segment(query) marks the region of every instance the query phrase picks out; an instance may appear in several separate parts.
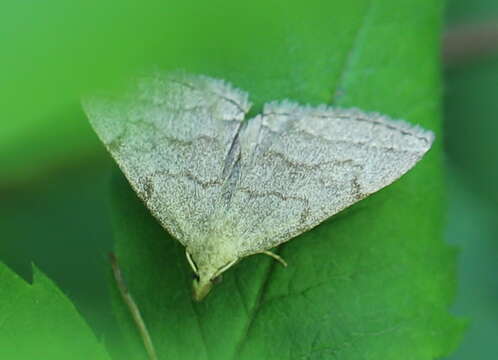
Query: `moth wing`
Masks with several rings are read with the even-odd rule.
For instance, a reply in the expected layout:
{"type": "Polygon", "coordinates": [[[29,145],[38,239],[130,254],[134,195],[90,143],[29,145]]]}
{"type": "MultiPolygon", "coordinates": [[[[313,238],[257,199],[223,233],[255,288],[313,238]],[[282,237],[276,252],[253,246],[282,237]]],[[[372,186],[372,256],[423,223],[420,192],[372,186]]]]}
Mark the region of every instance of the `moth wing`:
{"type": "Polygon", "coordinates": [[[400,121],[395,121],[377,114],[367,114],[358,110],[302,107],[291,103],[272,103],[265,106],[263,114],[251,120],[241,134],[240,177],[231,200],[230,212],[239,234],[241,254],[250,254],[274,247],[317,225],[329,217],[393,182],[414,166],[430,148],[434,138],[433,133],[400,121]]]}
{"type": "Polygon", "coordinates": [[[159,222],[185,246],[190,240],[202,238],[212,214],[222,205],[225,162],[246,113],[250,107],[247,94],[231,87],[224,82],[200,76],[191,76],[184,74],[156,74],[139,80],[121,97],[98,97],[87,99],[84,103],[85,110],[96,132],[120,167],[131,185],[159,222]]]}

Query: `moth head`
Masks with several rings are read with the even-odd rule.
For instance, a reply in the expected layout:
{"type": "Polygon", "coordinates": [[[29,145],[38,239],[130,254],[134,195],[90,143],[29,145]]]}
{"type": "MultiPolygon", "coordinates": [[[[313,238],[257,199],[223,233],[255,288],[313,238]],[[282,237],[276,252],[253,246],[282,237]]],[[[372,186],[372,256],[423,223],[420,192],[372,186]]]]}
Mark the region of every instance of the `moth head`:
{"type": "Polygon", "coordinates": [[[187,250],[186,253],[187,259],[194,273],[193,286],[193,297],[195,301],[201,301],[208,295],[214,284],[220,282],[222,277],[222,273],[236,263],[238,259],[234,259],[229,261],[225,263],[221,266],[210,266],[207,264],[199,267],[193,259],[190,253],[187,250]]]}

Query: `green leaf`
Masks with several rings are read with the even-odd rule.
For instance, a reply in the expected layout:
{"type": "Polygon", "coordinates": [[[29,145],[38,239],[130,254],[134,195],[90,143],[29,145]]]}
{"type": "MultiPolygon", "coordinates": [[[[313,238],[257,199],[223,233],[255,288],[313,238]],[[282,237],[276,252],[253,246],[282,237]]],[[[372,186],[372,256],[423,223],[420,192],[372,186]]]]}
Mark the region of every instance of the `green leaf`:
{"type": "MultiPolygon", "coordinates": [[[[427,156],[408,174],[394,184],[277,249],[289,264],[288,269],[263,256],[253,256],[234,266],[204,302],[198,304],[191,301],[191,277],[182,246],[158,225],[121,176],[113,184],[116,251],[130,289],[142,311],[161,359],[333,359],[433,359],[446,355],[456,347],[464,325],[446,311],[454,295],[455,251],[442,242],[444,203],[441,158],[441,139],[427,156]]],[[[279,9],[273,2],[263,13],[272,15],[262,35],[253,24],[268,21],[248,8],[237,32],[246,35],[233,42],[218,35],[221,28],[229,35],[235,19],[240,20],[240,10],[227,8],[216,29],[203,28],[208,43],[188,44],[205,49],[216,42],[216,49],[231,52],[205,51],[200,58],[183,64],[183,68],[223,78],[248,91],[258,107],[265,101],[288,98],[304,103],[326,103],[385,113],[433,129],[440,140],[440,80],[438,63],[441,7],[440,1],[373,1],[290,3],[279,9]]],[[[114,307],[126,339],[120,346],[123,353],[145,359],[145,353],[128,311],[115,291],[114,307]]]]}
{"type": "Polygon", "coordinates": [[[34,266],[33,285],[26,282],[6,266],[0,263],[0,282],[2,286],[2,294],[0,298],[0,359],[21,360],[44,359],[56,360],[61,359],[109,359],[104,347],[98,340],[72,304],[56,285],[34,266]]]}
{"type": "Polygon", "coordinates": [[[108,187],[110,162],[97,166],[93,163],[62,169],[29,186],[11,188],[7,191],[0,191],[0,260],[24,278],[31,280],[33,262],[68,296],[92,328],[99,334],[101,328],[113,324],[107,279],[109,263],[105,254],[111,251],[113,244],[109,210],[108,187]]]}

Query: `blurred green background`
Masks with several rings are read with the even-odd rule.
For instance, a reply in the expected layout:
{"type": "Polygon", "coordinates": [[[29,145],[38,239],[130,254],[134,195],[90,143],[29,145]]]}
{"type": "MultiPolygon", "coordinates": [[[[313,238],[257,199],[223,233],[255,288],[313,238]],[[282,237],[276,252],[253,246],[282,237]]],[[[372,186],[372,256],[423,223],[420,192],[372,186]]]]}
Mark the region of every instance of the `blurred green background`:
{"type": "Polygon", "coordinates": [[[496,358],[496,346],[498,342],[498,158],[498,145],[496,138],[498,131],[498,2],[491,0],[468,1],[464,0],[450,0],[448,4],[446,30],[456,36],[452,39],[446,38],[453,50],[447,56],[445,70],[444,122],[448,172],[447,179],[449,187],[448,193],[449,207],[446,235],[447,241],[460,247],[458,274],[459,288],[453,311],[470,319],[469,328],[460,347],[450,359],[487,359],[496,358]]]}
{"type": "MultiPolygon", "coordinates": [[[[63,8],[62,2],[23,2],[1,9],[0,40],[2,44],[2,67],[0,71],[0,164],[0,259],[27,280],[31,280],[31,262],[35,263],[69,296],[98,335],[114,327],[107,287],[108,273],[107,253],[112,247],[112,232],[110,226],[107,189],[112,162],[91,130],[78,103],[79,94],[84,93],[99,80],[102,84],[136,70],[137,64],[152,64],[144,49],[162,46],[156,41],[162,36],[153,36],[161,17],[154,5],[140,11],[149,15],[150,23],[140,23],[132,2],[125,3],[119,12],[112,12],[113,2],[87,1],[63,8]],[[123,62],[96,64],[103,59],[115,59],[122,53],[123,62]],[[99,43],[84,43],[91,36],[101,39],[99,43]],[[98,14],[115,15],[112,22],[98,14]],[[60,21],[47,23],[45,16],[60,21]],[[60,57],[54,62],[53,53],[60,57]]],[[[448,0],[445,44],[449,45],[444,57],[444,118],[448,192],[447,241],[459,246],[458,293],[452,312],[471,320],[461,347],[450,359],[495,358],[498,339],[498,151],[498,36],[498,3],[494,0],[448,0]]],[[[190,49],[188,44],[176,43],[170,33],[179,31],[195,37],[203,37],[202,26],[192,30],[184,26],[180,15],[176,22],[162,25],[164,38],[172,40],[168,45],[169,51],[178,51],[177,61],[203,49],[190,49]]],[[[213,12],[212,23],[203,25],[214,27],[219,19],[211,6],[206,5],[197,11],[213,12]]],[[[186,7],[176,4],[178,14],[186,13],[186,7]]],[[[233,53],[228,55],[236,57],[246,55],[233,53]]]]}

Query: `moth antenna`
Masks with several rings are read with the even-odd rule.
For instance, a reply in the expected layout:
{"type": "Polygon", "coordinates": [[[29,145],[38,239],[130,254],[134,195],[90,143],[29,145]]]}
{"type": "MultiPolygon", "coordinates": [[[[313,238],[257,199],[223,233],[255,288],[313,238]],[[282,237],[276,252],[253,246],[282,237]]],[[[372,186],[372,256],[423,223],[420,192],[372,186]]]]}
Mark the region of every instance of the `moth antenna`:
{"type": "Polygon", "coordinates": [[[158,360],[155,349],[145,323],[138,307],[130,293],[124,279],[116,257],[113,253],[109,253],[109,256],[113,272],[114,278],[120,293],[129,310],[136,325],[139,331],[145,347],[147,353],[150,360],[158,360]]]}
{"type": "Polygon", "coordinates": [[[261,251],[260,254],[264,254],[269,256],[281,263],[284,267],[287,267],[288,265],[286,261],[280,256],[270,251],[268,251],[264,250],[266,251],[261,251]]]}

